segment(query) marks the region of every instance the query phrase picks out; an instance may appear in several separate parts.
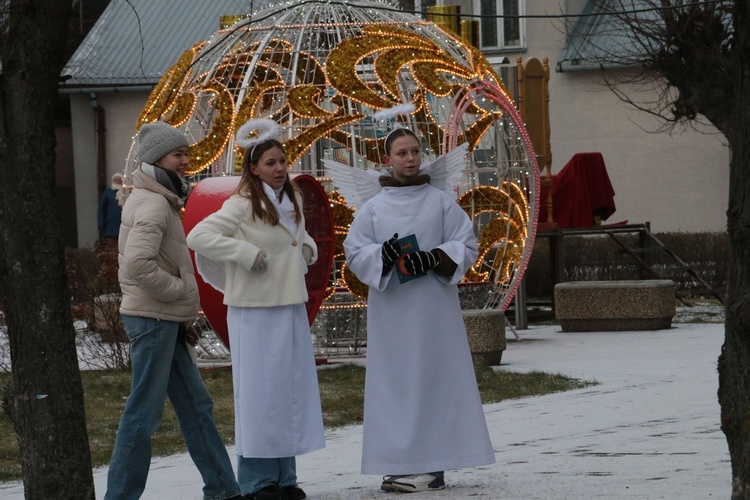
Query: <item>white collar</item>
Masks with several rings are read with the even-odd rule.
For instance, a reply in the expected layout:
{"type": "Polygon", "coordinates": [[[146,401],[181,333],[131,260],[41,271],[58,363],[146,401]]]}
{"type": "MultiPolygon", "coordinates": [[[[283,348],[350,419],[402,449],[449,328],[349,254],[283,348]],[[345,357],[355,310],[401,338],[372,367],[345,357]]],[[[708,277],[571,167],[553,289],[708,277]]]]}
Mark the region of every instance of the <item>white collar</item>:
{"type": "Polygon", "coordinates": [[[262,185],[265,193],[269,199],[273,200],[276,204],[280,204],[280,194],[284,188],[275,189],[266,183],[262,181],[262,185]]]}

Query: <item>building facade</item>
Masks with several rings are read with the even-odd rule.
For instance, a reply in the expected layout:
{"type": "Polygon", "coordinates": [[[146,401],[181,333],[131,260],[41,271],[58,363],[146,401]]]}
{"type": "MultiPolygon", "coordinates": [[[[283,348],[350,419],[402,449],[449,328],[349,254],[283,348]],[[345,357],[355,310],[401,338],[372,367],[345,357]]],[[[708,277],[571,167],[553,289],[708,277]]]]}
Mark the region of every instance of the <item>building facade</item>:
{"type": "MultiPolygon", "coordinates": [[[[445,1],[438,4],[458,6],[464,21],[477,21],[480,48],[497,69],[516,65],[517,58],[547,58],[552,69],[549,82],[549,110],[553,174],[559,171],[575,153],[591,151],[602,152],[615,193],[616,211],[607,222],[651,223],[653,231],[724,232],[728,194],[729,151],[722,136],[712,127],[656,133],[661,124],[645,113],[628,107],[605,86],[602,68],[567,64],[565,50],[577,16],[590,8],[588,0],[475,0],[445,1]]],[[[102,182],[125,168],[140,113],[158,80],[186,49],[220,29],[221,17],[241,14],[237,1],[134,0],[128,3],[112,1],[63,71],[61,91],[70,97],[70,136],[75,182],[75,223],[78,247],[91,247],[98,237],[95,214],[102,182]]],[[[416,1],[404,5],[404,9],[426,10],[430,3],[416,1]]]]}

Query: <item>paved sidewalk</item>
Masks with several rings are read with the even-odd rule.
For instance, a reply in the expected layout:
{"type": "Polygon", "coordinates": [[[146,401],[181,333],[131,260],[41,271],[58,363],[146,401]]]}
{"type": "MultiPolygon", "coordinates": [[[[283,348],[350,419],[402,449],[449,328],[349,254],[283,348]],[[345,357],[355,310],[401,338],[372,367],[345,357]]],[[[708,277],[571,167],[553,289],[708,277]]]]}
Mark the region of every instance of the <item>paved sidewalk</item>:
{"type": "MultiPolygon", "coordinates": [[[[600,383],[584,389],[484,406],[497,460],[494,466],[446,472],[447,490],[409,496],[434,498],[531,499],[701,499],[730,497],[731,472],[726,442],[719,428],[716,363],[723,340],[723,325],[680,324],[669,330],[646,332],[563,333],[558,326],[519,331],[521,341],[510,341],[501,366],[506,370],[555,372],[600,383]]],[[[361,428],[355,427],[330,433],[327,450],[299,458],[300,478],[313,499],[389,498],[379,491],[380,477],[358,475],[361,444],[361,428]]]]}
{"type": "MultiPolygon", "coordinates": [[[[509,340],[501,368],[514,371],[545,370],[599,383],[584,389],[484,406],[498,463],[491,466],[446,472],[447,490],[409,495],[409,499],[427,498],[476,499],[690,499],[729,498],[731,474],[726,442],[719,428],[716,362],[723,339],[723,324],[679,324],[668,330],[641,332],[563,333],[557,325],[518,331],[521,341],[509,340]]],[[[361,425],[327,432],[327,449],[297,458],[300,483],[311,499],[390,499],[401,495],[379,491],[381,477],[360,475],[361,425]]],[[[155,459],[143,499],[201,499],[201,479],[187,455],[155,459]]],[[[22,487],[17,483],[0,486],[0,497],[15,500],[23,499],[22,487]]],[[[103,498],[107,470],[95,470],[97,498],[103,498]]]]}

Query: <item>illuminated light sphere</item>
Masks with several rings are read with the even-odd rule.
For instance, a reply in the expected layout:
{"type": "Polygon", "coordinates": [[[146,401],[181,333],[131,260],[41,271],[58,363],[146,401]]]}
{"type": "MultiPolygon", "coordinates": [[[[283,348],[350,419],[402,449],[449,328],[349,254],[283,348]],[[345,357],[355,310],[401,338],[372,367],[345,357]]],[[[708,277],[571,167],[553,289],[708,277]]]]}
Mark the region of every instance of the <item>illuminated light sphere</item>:
{"type": "MultiPolygon", "coordinates": [[[[208,40],[187,49],[163,77],[150,96],[135,128],[159,118],[185,131],[191,143],[191,180],[240,173],[243,151],[235,145],[235,131],[249,119],[271,119],[279,124],[291,171],[324,177],[321,159],[331,159],[358,168],[382,168],[382,142],[397,120],[422,136],[426,159],[434,158],[467,141],[470,147],[470,166],[456,190],[456,198],[475,223],[481,256],[464,280],[493,283],[494,294],[488,306],[505,309],[521,279],[533,245],[538,207],[539,174],[530,139],[501,79],[479,50],[465,43],[462,39],[412,14],[399,11],[389,2],[381,0],[349,0],[342,2],[298,0],[269,7],[218,31],[208,40]],[[415,111],[384,120],[374,120],[373,113],[407,103],[414,104],[415,111]]],[[[126,183],[135,165],[136,135],[126,166],[126,183]]],[[[349,213],[340,211],[347,220],[336,221],[337,234],[348,226],[349,213]]],[[[354,277],[342,278],[332,285],[345,287],[354,277]]]]}

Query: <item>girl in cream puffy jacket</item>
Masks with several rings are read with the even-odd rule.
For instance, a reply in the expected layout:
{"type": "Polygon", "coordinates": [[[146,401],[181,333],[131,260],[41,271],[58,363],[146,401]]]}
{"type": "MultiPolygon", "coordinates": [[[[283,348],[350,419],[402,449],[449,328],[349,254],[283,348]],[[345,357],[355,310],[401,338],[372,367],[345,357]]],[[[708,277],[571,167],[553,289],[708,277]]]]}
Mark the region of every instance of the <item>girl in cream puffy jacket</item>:
{"type": "Polygon", "coordinates": [[[152,317],[158,319],[185,322],[194,320],[199,310],[198,290],[179,212],[185,202],[180,197],[162,185],[152,176],[139,169],[133,175],[134,190],[128,199],[127,207],[124,211],[120,231],[119,280],[123,296],[120,311],[123,315],[152,317]]]}

